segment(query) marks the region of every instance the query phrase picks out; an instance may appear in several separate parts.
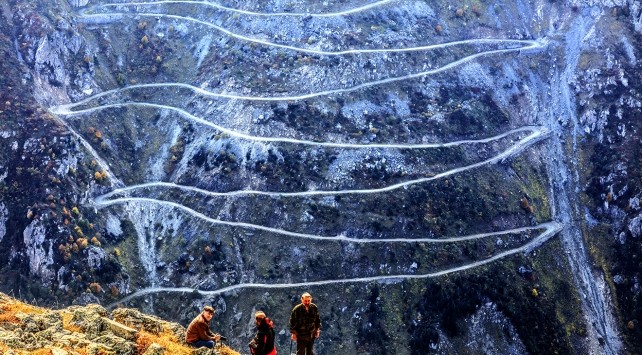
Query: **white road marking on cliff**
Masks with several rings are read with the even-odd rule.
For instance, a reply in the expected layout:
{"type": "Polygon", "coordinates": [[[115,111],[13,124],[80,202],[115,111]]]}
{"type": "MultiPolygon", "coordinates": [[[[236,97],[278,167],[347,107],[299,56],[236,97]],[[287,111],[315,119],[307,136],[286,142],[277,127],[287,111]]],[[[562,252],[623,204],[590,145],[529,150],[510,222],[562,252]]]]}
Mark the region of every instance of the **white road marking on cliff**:
{"type": "Polygon", "coordinates": [[[510,233],[513,231],[524,231],[531,227],[519,228],[508,232],[482,233],[469,236],[459,237],[453,237],[440,239],[436,238],[384,238],[378,239],[362,238],[351,238],[343,235],[327,236],[305,233],[296,232],[249,223],[243,222],[226,221],[209,217],[199,212],[180,204],[173,202],[148,198],[122,198],[113,200],[96,203],[95,206],[100,207],[105,207],[111,205],[127,203],[131,202],[138,203],[142,203],[157,204],[179,209],[192,216],[213,224],[223,225],[231,227],[236,227],[246,229],[257,230],[291,237],[324,241],[340,241],[354,243],[390,243],[394,242],[399,243],[447,243],[478,239],[484,238],[490,236],[510,233]]]}
{"type": "MultiPolygon", "coordinates": [[[[271,233],[293,237],[313,240],[330,241],[341,241],[355,243],[389,243],[393,242],[404,243],[416,243],[420,242],[431,243],[446,243],[477,239],[499,234],[497,233],[484,233],[461,237],[455,237],[439,239],[437,238],[385,238],[379,239],[361,238],[351,238],[343,235],[327,236],[305,233],[296,232],[249,223],[243,222],[226,221],[209,217],[199,212],[178,203],[150,198],[121,198],[113,200],[98,202],[94,205],[100,208],[112,205],[132,202],[137,203],[145,203],[161,205],[179,209],[192,216],[203,220],[210,223],[215,224],[254,230],[259,230],[271,233]]],[[[529,229],[516,229],[522,231],[529,229]]],[[[502,232],[501,234],[507,234],[502,232]]]]}
{"type": "Polygon", "coordinates": [[[344,16],[360,12],[387,4],[397,0],[384,0],[375,2],[346,10],[336,12],[320,13],[310,13],[306,12],[302,13],[298,13],[294,12],[290,13],[285,12],[273,13],[256,12],[237,9],[210,2],[204,1],[174,0],[161,0],[163,1],[145,2],[131,2],[117,3],[99,4],[89,9],[104,7],[138,6],[150,6],[162,4],[189,4],[209,6],[224,11],[246,15],[272,17],[281,17],[285,16],[290,17],[337,17],[344,16]]]}
{"type": "MultiPolygon", "coordinates": [[[[407,187],[411,185],[427,182],[472,169],[502,161],[514,155],[548,135],[548,131],[542,127],[533,127],[533,132],[529,135],[521,139],[515,144],[499,154],[483,161],[465,166],[453,169],[428,177],[411,180],[395,184],[380,188],[370,189],[358,189],[330,191],[316,190],[300,192],[271,192],[246,190],[227,192],[209,192],[193,187],[187,187],[179,185],[173,185],[173,187],[195,192],[202,192],[212,196],[264,195],[278,197],[334,195],[357,194],[368,194],[392,191],[396,189],[407,187]]],[[[93,199],[96,205],[105,205],[117,200],[105,201],[105,199],[122,192],[129,191],[138,187],[127,187],[122,189],[119,189],[93,199]]],[[[154,184],[162,185],[170,183],[149,183],[141,185],[144,187],[154,184]]]]}
{"type": "MultiPolygon", "coordinates": [[[[536,227],[545,228],[542,233],[523,246],[502,252],[489,258],[464,265],[432,273],[424,274],[389,275],[354,278],[328,280],[307,282],[275,284],[259,283],[246,283],[224,287],[216,290],[207,291],[185,287],[169,288],[171,287],[157,287],[141,289],[127,296],[122,299],[107,306],[106,308],[112,308],[135,298],[150,294],[165,292],[184,293],[189,293],[196,292],[202,295],[208,296],[224,294],[233,291],[243,289],[282,289],[303,287],[320,286],[334,284],[358,283],[384,281],[401,281],[409,279],[424,279],[433,278],[470,269],[484,265],[508,256],[521,252],[529,252],[535,246],[541,245],[562,230],[562,225],[556,222],[547,222],[536,227]]],[[[511,233],[511,230],[497,233],[511,233]]]]}
{"type": "MultiPolygon", "coordinates": [[[[229,129],[194,115],[182,109],[171,106],[150,103],[136,102],[126,102],[124,103],[103,105],[76,111],[71,111],[61,106],[52,109],[52,112],[58,115],[74,116],[88,114],[97,111],[113,108],[130,107],[128,106],[153,108],[173,111],[187,119],[235,137],[254,141],[263,142],[289,143],[314,146],[355,149],[380,148],[405,149],[421,149],[453,146],[458,144],[441,143],[411,144],[386,144],[380,143],[364,144],[321,142],[280,137],[271,137],[255,136],[235,131],[229,129]]],[[[476,141],[470,140],[460,142],[475,143],[483,143],[493,141],[515,132],[529,130],[537,130],[534,128],[527,128],[523,127],[497,136],[476,141]]]]}
{"type": "MultiPolygon", "coordinates": [[[[416,243],[420,242],[431,243],[455,242],[544,228],[543,232],[526,244],[500,253],[491,257],[464,265],[432,273],[416,275],[388,275],[332,280],[278,284],[244,283],[210,291],[203,291],[191,288],[151,288],[139,290],[117,302],[122,303],[143,295],[161,292],[197,292],[204,295],[217,295],[240,289],[265,289],[306,287],[342,283],[389,281],[400,281],[406,279],[421,279],[437,277],[451,273],[463,271],[486,264],[507,256],[521,252],[527,252],[539,246],[561,230],[562,226],[554,221],[539,226],[518,228],[494,233],[486,233],[441,239],[427,238],[403,239],[399,238],[381,239],[361,239],[349,238],[342,235],[327,237],[312,234],[300,233],[249,223],[223,221],[211,218],[178,203],[147,198],[127,197],[110,200],[105,200],[115,194],[130,191],[130,188],[116,190],[95,199],[95,206],[102,207],[130,202],[160,204],[181,210],[195,217],[212,223],[257,230],[294,237],[328,241],[334,241],[352,243],[416,243]]],[[[280,44],[236,34],[222,27],[190,17],[166,14],[148,13],[108,13],[82,16],[88,18],[108,19],[112,16],[128,16],[165,18],[195,22],[215,29],[233,38],[278,48],[300,52],[321,55],[336,55],[423,51],[463,44],[517,44],[521,47],[490,50],[474,54],[453,62],[434,70],[360,84],[349,88],[329,90],[299,96],[281,97],[255,97],[227,94],[216,94],[185,84],[158,84],[140,85],[110,91],[117,94],[133,88],[178,86],[187,87],[202,95],[231,99],[262,101],[294,101],[326,95],[339,94],[386,83],[411,79],[444,71],[482,56],[544,47],[542,42],[533,41],[481,39],[418,47],[387,49],[356,49],[340,51],[321,51],[280,44]]],[[[306,141],[285,138],[257,137],[228,130],[178,108],[161,104],[131,102],[105,105],[76,111],[72,109],[109,93],[105,92],[73,104],[63,105],[52,108],[52,112],[62,115],[78,115],[112,107],[138,106],[172,110],[190,119],[237,137],[259,141],[280,142],[344,148],[381,148],[418,149],[420,145],[396,144],[377,144],[371,145],[306,141]]],[[[503,160],[519,152],[548,134],[547,130],[542,127],[519,128],[532,133],[501,153],[489,159],[429,177],[396,184],[378,189],[327,191],[312,191],[289,193],[250,191],[236,191],[228,193],[210,193],[219,196],[247,195],[252,194],[276,196],[302,196],[375,193],[388,191],[439,178],[503,160]]],[[[352,13],[384,4],[390,1],[381,1],[332,15],[352,13]]],[[[266,14],[247,12],[246,15],[267,16],[294,16],[291,14],[266,14]]],[[[200,3],[187,1],[162,1],[159,3],[200,3]]],[[[174,187],[196,192],[196,188],[182,187],[174,187]]],[[[165,187],[165,183],[157,183],[153,186],[165,187]]],[[[229,8],[221,8],[227,11],[242,11],[229,8]]],[[[115,6],[124,4],[107,4],[115,6]]],[[[114,307],[115,303],[107,307],[114,307]]]]}
{"type": "Polygon", "coordinates": [[[435,74],[446,71],[477,58],[488,55],[516,51],[539,47],[534,44],[531,46],[508,49],[503,49],[480,52],[449,63],[441,67],[421,72],[395,77],[377,80],[356,85],[348,88],[327,90],[300,95],[292,96],[250,96],[234,94],[220,93],[215,93],[189,84],[181,83],[164,83],[140,84],[109,90],[86,98],[75,103],[57,106],[53,108],[63,114],[69,114],[74,113],[68,109],[87,103],[92,100],[112,94],[141,88],[178,87],[191,90],[198,94],[208,97],[254,101],[295,101],[350,92],[374,86],[417,78],[435,74]]]}
{"type": "MultiPolygon", "coordinates": [[[[120,107],[117,105],[132,105],[136,104],[140,105],[143,103],[126,103],[106,105],[77,111],[73,111],[73,108],[83,105],[91,101],[108,95],[121,93],[126,90],[133,90],[143,88],[174,87],[186,88],[206,97],[211,97],[255,101],[294,101],[307,99],[322,96],[346,93],[373,86],[416,78],[435,74],[452,68],[482,56],[524,49],[525,47],[517,49],[506,49],[489,51],[477,53],[452,62],[439,68],[417,73],[391,78],[384,79],[360,84],[349,88],[329,90],[295,96],[270,97],[252,96],[247,96],[232,94],[216,93],[184,83],[162,83],[133,85],[128,87],[109,90],[84,99],[74,103],[55,106],[50,108],[50,112],[59,115],[65,115],[69,116],[93,112],[103,107],[120,107]]],[[[172,109],[187,116],[195,117],[183,110],[170,106],[147,103],[148,106],[154,106],[160,108],[172,109]]],[[[531,42],[533,46],[539,45],[538,42],[531,42]]],[[[209,124],[207,120],[197,119],[203,121],[202,123],[209,124]]],[[[216,126],[215,128],[224,131],[222,127],[216,126]]]]}
{"type": "MultiPolygon", "coordinates": [[[[168,19],[191,21],[212,28],[233,38],[253,43],[300,52],[319,55],[334,56],[350,54],[381,53],[406,52],[431,50],[437,48],[444,48],[452,45],[453,41],[448,43],[424,46],[404,48],[380,49],[355,49],[339,51],[326,51],[310,49],[271,42],[238,34],[224,28],[208,22],[185,16],[156,13],[103,13],[99,14],[79,15],[80,18],[101,18],[108,17],[107,19],[126,16],[139,17],[170,18],[168,19]]],[[[539,48],[544,45],[536,41],[528,40],[524,40],[502,39],[503,43],[527,45],[524,47],[516,48],[511,50],[539,48]]],[[[470,39],[472,40],[458,41],[459,44],[467,42],[477,44],[483,43],[489,39],[470,39]]]]}

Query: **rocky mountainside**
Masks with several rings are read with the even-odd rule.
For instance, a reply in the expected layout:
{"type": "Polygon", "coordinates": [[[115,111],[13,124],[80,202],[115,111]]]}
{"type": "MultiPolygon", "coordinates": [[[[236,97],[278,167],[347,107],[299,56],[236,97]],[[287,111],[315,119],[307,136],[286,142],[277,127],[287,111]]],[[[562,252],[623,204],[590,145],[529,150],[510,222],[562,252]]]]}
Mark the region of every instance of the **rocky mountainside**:
{"type": "Polygon", "coordinates": [[[134,309],[120,308],[110,312],[95,303],[85,306],[73,306],[59,310],[54,310],[38,307],[21,302],[0,292],[0,353],[7,355],[30,354],[48,355],[101,354],[135,355],[133,354],[160,355],[164,354],[235,355],[240,354],[220,343],[213,349],[202,348],[194,349],[187,347],[184,342],[185,328],[176,323],[164,321],[156,317],[143,314],[134,309]]]}
{"type": "Polygon", "coordinates": [[[0,291],[46,306],[97,303],[108,309],[127,306],[185,325],[205,303],[217,306],[214,328],[230,336],[232,346],[243,349],[253,332],[252,313],[261,308],[275,321],[279,349],[289,346],[288,316],[303,291],[311,292],[322,313],[323,333],[316,346],[321,354],[533,353],[596,354],[640,353],[642,232],[640,43],[642,4],[632,0],[431,1],[425,0],[342,1],[278,0],[247,2],[60,0],[29,2],[9,0],[0,4],[0,241],[0,291]]]}

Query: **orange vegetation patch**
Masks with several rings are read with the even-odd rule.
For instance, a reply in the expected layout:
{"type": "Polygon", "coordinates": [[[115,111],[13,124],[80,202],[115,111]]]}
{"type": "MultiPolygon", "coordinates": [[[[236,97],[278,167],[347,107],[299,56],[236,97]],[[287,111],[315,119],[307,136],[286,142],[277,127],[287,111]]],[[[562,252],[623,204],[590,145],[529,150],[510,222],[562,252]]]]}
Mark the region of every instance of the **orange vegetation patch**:
{"type": "Polygon", "coordinates": [[[12,313],[1,313],[0,316],[0,323],[6,323],[19,324],[20,322],[20,320],[12,313]]]}
{"type": "Polygon", "coordinates": [[[0,323],[8,323],[17,324],[21,322],[16,316],[17,313],[37,314],[41,314],[46,313],[44,309],[26,304],[21,302],[11,300],[7,300],[0,304],[0,323]]]}
{"type": "Polygon", "coordinates": [[[180,343],[173,334],[169,333],[166,329],[163,333],[156,335],[141,330],[138,334],[137,341],[137,348],[138,354],[143,354],[152,343],[156,343],[166,349],[167,353],[179,355],[189,355],[192,353],[192,349],[186,345],[180,343]]]}
{"type": "Polygon", "coordinates": [[[4,354],[9,352],[9,350],[12,350],[14,354],[19,355],[30,355],[34,354],[41,355],[50,355],[52,354],[50,350],[46,349],[41,349],[33,351],[29,351],[23,350],[13,349],[9,347],[4,344],[0,343],[0,354],[4,354]],[[47,351],[49,352],[44,352],[47,351]]]}
{"type": "Polygon", "coordinates": [[[46,312],[46,310],[39,307],[34,306],[17,301],[7,301],[0,304],[0,313],[10,313],[14,314],[20,312],[34,314],[42,314],[46,312]]]}
{"type": "Polygon", "coordinates": [[[69,312],[65,311],[61,311],[60,314],[62,318],[63,329],[76,333],[81,333],[82,329],[81,328],[77,326],[72,324],[71,321],[73,317],[73,314],[69,312]]]}
{"type": "Polygon", "coordinates": [[[224,345],[218,350],[220,351],[220,355],[239,355],[241,354],[224,345]]]}
{"type": "MultiPolygon", "coordinates": [[[[53,355],[53,351],[49,349],[40,349],[28,351],[24,350],[12,349],[3,344],[0,343],[0,355],[11,350],[18,355],[53,355]]],[[[63,350],[67,351],[74,354],[81,355],[89,355],[85,349],[77,350],[79,349],[73,349],[66,347],[63,350]]]]}
{"type": "MultiPolygon", "coordinates": [[[[166,349],[166,353],[174,355],[191,355],[194,349],[179,341],[169,330],[165,329],[161,334],[155,335],[145,331],[139,331],[137,341],[137,354],[143,354],[152,343],[156,343],[166,349]]],[[[219,349],[221,355],[241,355],[241,354],[224,345],[222,345],[219,349]]]]}
{"type": "Polygon", "coordinates": [[[53,353],[51,350],[47,349],[41,349],[30,352],[33,355],[53,355],[53,353]]]}

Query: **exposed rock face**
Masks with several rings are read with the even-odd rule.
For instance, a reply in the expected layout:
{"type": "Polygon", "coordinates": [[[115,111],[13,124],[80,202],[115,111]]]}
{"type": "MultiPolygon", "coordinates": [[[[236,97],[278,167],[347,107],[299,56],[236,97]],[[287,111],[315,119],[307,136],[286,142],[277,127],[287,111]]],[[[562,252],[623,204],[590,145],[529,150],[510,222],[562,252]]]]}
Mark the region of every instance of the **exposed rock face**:
{"type": "Polygon", "coordinates": [[[642,216],[638,216],[630,220],[628,227],[628,228],[632,236],[632,237],[637,238],[641,236],[642,234],[642,216]]]}
{"type": "Polygon", "coordinates": [[[80,7],[87,6],[89,2],[89,0],[69,0],[70,5],[74,6],[75,7],[80,7]]]}
{"type": "Polygon", "coordinates": [[[441,344],[439,348],[443,349],[447,349],[456,353],[461,349],[471,347],[483,350],[484,354],[509,354],[514,355],[527,353],[526,348],[517,335],[516,331],[502,313],[497,310],[497,306],[491,303],[487,303],[482,306],[470,317],[465,320],[470,330],[464,338],[457,340],[460,344],[441,344]]]}
{"type": "Polygon", "coordinates": [[[40,276],[44,283],[48,283],[52,281],[55,272],[52,269],[53,263],[53,247],[50,241],[46,241],[46,228],[38,221],[33,221],[25,230],[23,234],[24,238],[23,241],[27,250],[25,250],[29,261],[29,266],[32,273],[40,276]]]}
{"type": "Polygon", "coordinates": [[[90,267],[94,269],[99,269],[102,267],[102,263],[103,261],[106,257],[104,250],[100,248],[93,246],[88,249],[88,255],[87,259],[90,267]]]}
{"type": "Polygon", "coordinates": [[[642,33],[642,2],[635,0],[630,0],[629,3],[629,10],[632,14],[631,18],[634,25],[635,30],[640,33],[642,33]]]}
{"type": "Polygon", "coordinates": [[[0,203],[0,242],[2,242],[2,240],[6,234],[6,224],[9,217],[7,207],[3,204],[5,203],[0,203]]]}
{"type": "Polygon", "coordinates": [[[47,38],[43,38],[40,43],[36,51],[35,56],[36,69],[41,72],[43,72],[47,69],[50,73],[47,78],[52,84],[60,86],[65,84],[66,75],[63,61],[61,60],[59,56],[55,51],[61,48],[47,38]]]}

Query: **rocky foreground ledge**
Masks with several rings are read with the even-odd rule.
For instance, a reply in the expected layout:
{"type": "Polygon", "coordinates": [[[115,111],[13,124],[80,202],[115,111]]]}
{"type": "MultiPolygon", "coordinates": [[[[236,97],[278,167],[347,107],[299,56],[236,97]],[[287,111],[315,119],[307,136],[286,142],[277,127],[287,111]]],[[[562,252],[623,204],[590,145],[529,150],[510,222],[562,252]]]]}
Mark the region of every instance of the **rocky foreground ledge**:
{"type": "Polygon", "coordinates": [[[74,306],[59,310],[36,307],[19,301],[0,292],[0,354],[9,355],[27,354],[50,355],[112,355],[139,355],[183,354],[216,355],[241,355],[224,345],[211,350],[206,348],[194,349],[185,345],[184,340],[185,328],[176,323],[168,322],[156,317],[147,315],[133,309],[122,308],[116,309],[110,313],[100,305],[74,306]]]}

